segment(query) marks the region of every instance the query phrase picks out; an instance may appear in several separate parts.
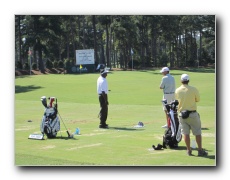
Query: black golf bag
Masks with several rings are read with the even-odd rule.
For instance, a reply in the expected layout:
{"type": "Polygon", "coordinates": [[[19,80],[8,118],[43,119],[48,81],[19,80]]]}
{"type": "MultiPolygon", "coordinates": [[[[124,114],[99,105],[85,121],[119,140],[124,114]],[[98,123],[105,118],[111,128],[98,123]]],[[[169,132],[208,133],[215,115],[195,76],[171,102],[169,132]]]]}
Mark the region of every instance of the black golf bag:
{"type": "Polygon", "coordinates": [[[55,138],[57,134],[57,133],[60,129],[60,122],[57,113],[58,113],[57,104],[57,99],[54,97],[50,97],[48,98],[50,101],[48,105],[47,104],[47,100],[45,96],[42,96],[41,99],[43,106],[44,104],[45,109],[43,117],[41,123],[40,127],[41,133],[46,135],[49,138],[55,138]],[[56,103],[54,102],[56,99],[56,103]]]}
{"type": "Polygon", "coordinates": [[[165,133],[163,136],[163,147],[166,148],[176,148],[178,147],[178,143],[181,141],[182,137],[181,130],[181,126],[179,122],[177,111],[177,107],[179,103],[178,102],[177,100],[172,101],[170,104],[167,104],[167,100],[163,100],[162,102],[165,107],[166,107],[168,118],[167,123],[168,127],[165,131],[165,133]]]}

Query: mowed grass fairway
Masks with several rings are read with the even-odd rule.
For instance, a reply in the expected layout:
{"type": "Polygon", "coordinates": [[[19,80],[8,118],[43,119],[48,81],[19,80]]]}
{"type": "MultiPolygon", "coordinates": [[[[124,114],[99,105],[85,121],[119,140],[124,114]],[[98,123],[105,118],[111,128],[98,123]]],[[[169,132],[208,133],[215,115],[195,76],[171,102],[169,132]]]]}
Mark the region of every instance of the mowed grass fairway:
{"type": "Polygon", "coordinates": [[[200,93],[201,100],[198,104],[198,112],[200,113],[202,124],[203,146],[210,154],[206,157],[198,157],[196,149],[192,152],[195,156],[190,157],[186,155],[186,151],[185,144],[183,140],[179,143],[179,148],[175,149],[153,150],[152,145],[162,144],[162,138],[164,130],[161,126],[165,124],[165,115],[162,109],[161,98],[162,100],[162,91],[159,86],[162,76],[158,69],[149,71],[111,71],[107,77],[110,91],[108,96],[109,98],[109,111],[107,123],[109,124],[110,129],[98,129],[99,122],[98,115],[100,109],[96,89],[96,83],[99,73],[90,74],[66,75],[61,74],[57,75],[39,75],[15,77],[15,133],[14,137],[15,149],[15,165],[20,166],[132,166],[216,166],[216,114],[215,91],[216,87],[215,78],[215,70],[204,71],[187,71],[173,70],[169,72],[175,77],[177,87],[180,87],[180,77],[182,73],[187,73],[191,76],[190,85],[197,87],[200,93]],[[40,133],[40,125],[44,110],[44,108],[40,100],[40,96],[55,96],[58,100],[58,107],[60,115],[61,130],[58,134],[56,139],[34,140],[28,139],[29,135],[33,133],[40,133]],[[80,130],[81,135],[75,135],[73,139],[68,139],[66,131],[61,119],[63,120],[67,128],[73,133],[78,126],[80,130]],[[144,128],[133,128],[140,120],[145,124],[144,128]],[[27,121],[32,119],[32,123],[27,121]]]}

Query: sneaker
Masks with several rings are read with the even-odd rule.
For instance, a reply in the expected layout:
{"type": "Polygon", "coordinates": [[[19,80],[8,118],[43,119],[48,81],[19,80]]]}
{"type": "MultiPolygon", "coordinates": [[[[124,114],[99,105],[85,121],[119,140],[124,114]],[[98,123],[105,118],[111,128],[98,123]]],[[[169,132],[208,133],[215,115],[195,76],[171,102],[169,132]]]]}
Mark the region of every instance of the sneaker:
{"type": "Polygon", "coordinates": [[[104,128],[104,129],[108,128],[108,125],[106,124],[104,125],[99,125],[99,128],[104,128]]]}
{"type": "Polygon", "coordinates": [[[188,156],[192,156],[192,150],[187,150],[187,154],[188,156]]]}
{"type": "Polygon", "coordinates": [[[166,125],[162,126],[162,128],[168,128],[168,127],[167,123],[166,125]]]}
{"type": "Polygon", "coordinates": [[[207,156],[208,155],[208,151],[207,153],[206,151],[202,149],[203,150],[198,150],[198,156],[207,156]]]}

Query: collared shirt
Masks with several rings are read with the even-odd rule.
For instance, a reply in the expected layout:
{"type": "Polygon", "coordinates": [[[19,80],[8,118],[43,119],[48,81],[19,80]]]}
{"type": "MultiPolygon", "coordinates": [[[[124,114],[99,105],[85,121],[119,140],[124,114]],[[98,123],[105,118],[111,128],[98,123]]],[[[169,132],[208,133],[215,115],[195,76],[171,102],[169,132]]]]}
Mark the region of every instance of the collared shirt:
{"type": "Polygon", "coordinates": [[[175,94],[175,98],[177,99],[179,103],[178,107],[178,111],[187,110],[192,111],[197,110],[197,107],[196,102],[198,102],[200,101],[200,97],[199,92],[196,88],[185,84],[183,84],[178,88],[176,89],[175,94]]]}
{"type": "Polygon", "coordinates": [[[98,94],[102,94],[102,90],[103,91],[107,94],[108,94],[108,86],[107,79],[101,76],[97,79],[97,92],[98,94]]]}
{"type": "Polygon", "coordinates": [[[160,88],[163,89],[164,94],[173,94],[175,91],[175,80],[173,76],[169,74],[165,74],[167,75],[163,76],[161,81],[160,88]]]}

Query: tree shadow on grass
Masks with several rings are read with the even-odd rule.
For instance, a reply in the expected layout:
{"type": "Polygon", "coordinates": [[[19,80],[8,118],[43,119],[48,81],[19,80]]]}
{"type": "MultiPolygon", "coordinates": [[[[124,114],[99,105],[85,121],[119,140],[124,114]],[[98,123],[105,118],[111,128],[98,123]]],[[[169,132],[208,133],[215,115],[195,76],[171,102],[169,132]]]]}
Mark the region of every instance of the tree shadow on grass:
{"type": "Polygon", "coordinates": [[[22,93],[31,91],[36,90],[44,87],[31,85],[29,86],[24,86],[16,85],[15,88],[15,93],[22,93]]]}
{"type": "Polygon", "coordinates": [[[206,73],[215,73],[215,68],[185,68],[184,70],[189,72],[193,72],[206,73]]]}
{"type": "Polygon", "coordinates": [[[109,127],[109,129],[121,130],[132,131],[137,131],[135,130],[142,131],[146,129],[140,128],[134,128],[136,127],[132,128],[120,127],[109,127]]]}
{"type": "MultiPolygon", "coordinates": [[[[193,72],[204,73],[214,73],[216,72],[215,68],[191,68],[186,67],[184,68],[172,68],[170,72],[171,75],[182,75],[179,73],[171,72],[174,70],[181,70],[189,72],[193,72]]],[[[160,69],[154,70],[154,69],[152,70],[139,70],[139,72],[144,72],[157,75],[163,75],[160,73],[160,69]]]]}

